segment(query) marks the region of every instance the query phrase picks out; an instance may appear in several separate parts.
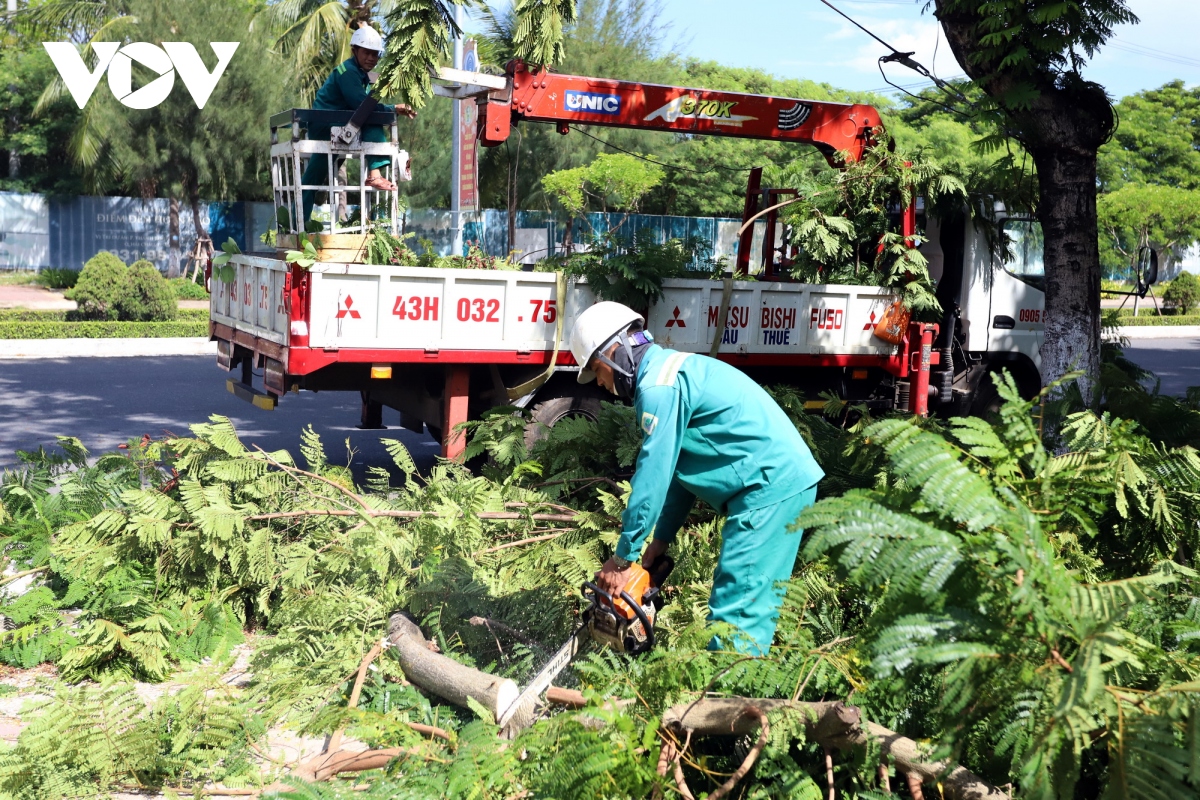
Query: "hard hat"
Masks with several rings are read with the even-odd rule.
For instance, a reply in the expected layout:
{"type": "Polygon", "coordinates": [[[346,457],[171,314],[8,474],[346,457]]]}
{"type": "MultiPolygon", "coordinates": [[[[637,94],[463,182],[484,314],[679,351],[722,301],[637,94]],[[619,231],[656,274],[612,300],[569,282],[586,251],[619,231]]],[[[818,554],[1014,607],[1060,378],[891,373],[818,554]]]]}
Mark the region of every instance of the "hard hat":
{"type": "MultiPolygon", "coordinates": [[[[580,365],[578,383],[587,383],[595,379],[595,372],[588,368],[588,364],[598,353],[617,341],[619,336],[635,323],[645,324],[642,316],[625,305],[609,301],[603,301],[595,304],[584,311],[577,317],[571,332],[571,350],[576,362],[580,365]]],[[[606,362],[615,367],[608,359],[601,356],[606,362]]]]}
{"type": "Polygon", "coordinates": [[[381,36],[374,28],[367,24],[363,24],[353,33],[350,42],[351,46],[357,46],[364,49],[379,52],[383,51],[383,41],[381,36]]]}

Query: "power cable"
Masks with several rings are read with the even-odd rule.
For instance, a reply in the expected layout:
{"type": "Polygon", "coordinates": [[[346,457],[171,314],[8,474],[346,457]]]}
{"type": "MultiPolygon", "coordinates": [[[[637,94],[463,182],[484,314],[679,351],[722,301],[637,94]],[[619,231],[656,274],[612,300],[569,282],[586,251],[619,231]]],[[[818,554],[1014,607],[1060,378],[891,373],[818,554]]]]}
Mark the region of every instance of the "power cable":
{"type": "Polygon", "coordinates": [[[1192,67],[1200,67],[1200,60],[1181,55],[1144,46],[1127,43],[1110,42],[1105,45],[1108,47],[1149,58],[1192,67]]]}
{"type": "Polygon", "coordinates": [[[891,81],[883,70],[883,64],[893,62],[898,63],[911,69],[931,81],[940,89],[960,101],[969,104],[969,100],[951,85],[939,78],[918,62],[912,59],[915,51],[901,52],[874,33],[835,6],[828,0],[819,1],[892,52],[887,55],[881,56],[877,62],[880,73],[885,83],[917,100],[932,102],[955,114],[968,117],[971,115],[931,98],[918,96],[891,81]]]}

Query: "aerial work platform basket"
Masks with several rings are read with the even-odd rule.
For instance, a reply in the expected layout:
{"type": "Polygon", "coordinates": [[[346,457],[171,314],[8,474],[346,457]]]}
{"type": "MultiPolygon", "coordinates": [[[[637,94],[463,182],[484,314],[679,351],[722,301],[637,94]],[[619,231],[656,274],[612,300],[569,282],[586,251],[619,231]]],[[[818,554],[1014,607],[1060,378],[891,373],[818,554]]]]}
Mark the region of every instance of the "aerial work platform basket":
{"type": "Polygon", "coordinates": [[[395,184],[412,179],[409,154],[399,148],[395,112],[374,110],[367,118],[363,127],[380,126],[389,134],[386,142],[367,142],[357,135],[347,144],[338,136],[355,112],[305,109],[293,109],[271,116],[271,172],[275,206],[288,211],[278,219],[278,235],[305,233],[306,221],[304,217],[304,194],[312,191],[314,206],[329,204],[327,218],[321,219],[321,233],[366,235],[373,229],[383,228],[394,234],[399,234],[399,208],[398,191],[380,190],[367,185],[368,161],[383,158],[388,159],[381,172],[395,184]],[[313,159],[326,159],[325,180],[319,183],[304,183],[305,171],[313,159]],[[332,135],[316,138],[309,138],[309,131],[331,131],[332,135]]]}

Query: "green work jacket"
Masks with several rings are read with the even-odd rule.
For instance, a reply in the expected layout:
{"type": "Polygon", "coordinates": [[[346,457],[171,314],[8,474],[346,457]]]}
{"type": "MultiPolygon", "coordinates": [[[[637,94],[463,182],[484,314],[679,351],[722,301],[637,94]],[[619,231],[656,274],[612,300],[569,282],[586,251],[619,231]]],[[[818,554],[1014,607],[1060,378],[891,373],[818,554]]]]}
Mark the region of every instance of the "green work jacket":
{"type": "MultiPolygon", "coordinates": [[[[353,56],[337,66],[318,91],[314,99],[313,108],[320,110],[356,110],[368,96],[370,83],[367,71],[361,68],[353,56]]],[[[390,111],[395,109],[392,105],[380,104],[377,109],[390,111]]]]}
{"type": "Polygon", "coordinates": [[[651,344],[638,369],[634,401],[636,418],[644,437],[632,482],[632,493],[622,519],[622,533],[615,553],[624,559],[637,560],[651,531],[656,539],[672,543],[697,496],[724,515],[730,515],[780,502],[813,487],[824,475],[793,423],[762,388],[738,369],[710,357],[677,352],[651,344]]]}

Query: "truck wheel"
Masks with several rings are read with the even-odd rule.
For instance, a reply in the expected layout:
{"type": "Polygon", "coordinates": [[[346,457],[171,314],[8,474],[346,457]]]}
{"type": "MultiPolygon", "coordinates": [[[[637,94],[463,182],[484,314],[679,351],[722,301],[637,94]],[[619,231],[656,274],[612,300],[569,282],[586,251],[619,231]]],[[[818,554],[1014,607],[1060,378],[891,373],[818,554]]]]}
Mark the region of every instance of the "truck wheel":
{"type": "Polygon", "coordinates": [[[991,373],[987,373],[982,378],[976,390],[970,409],[970,416],[978,417],[988,421],[994,421],[999,419],[999,413],[1003,402],[992,379],[991,373]]]}
{"type": "Polygon", "coordinates": [[[584,394],[550,398],[535,405],[531,413],[532,419],[525,432],[525,442],[527,449],[531,451],[536,443],[546,436],[547,431],[562,419],[570,417],[583,417],[593,421],[597,420],[600,412],[602,399],[598,396],[590,394],[584,394]]]}

